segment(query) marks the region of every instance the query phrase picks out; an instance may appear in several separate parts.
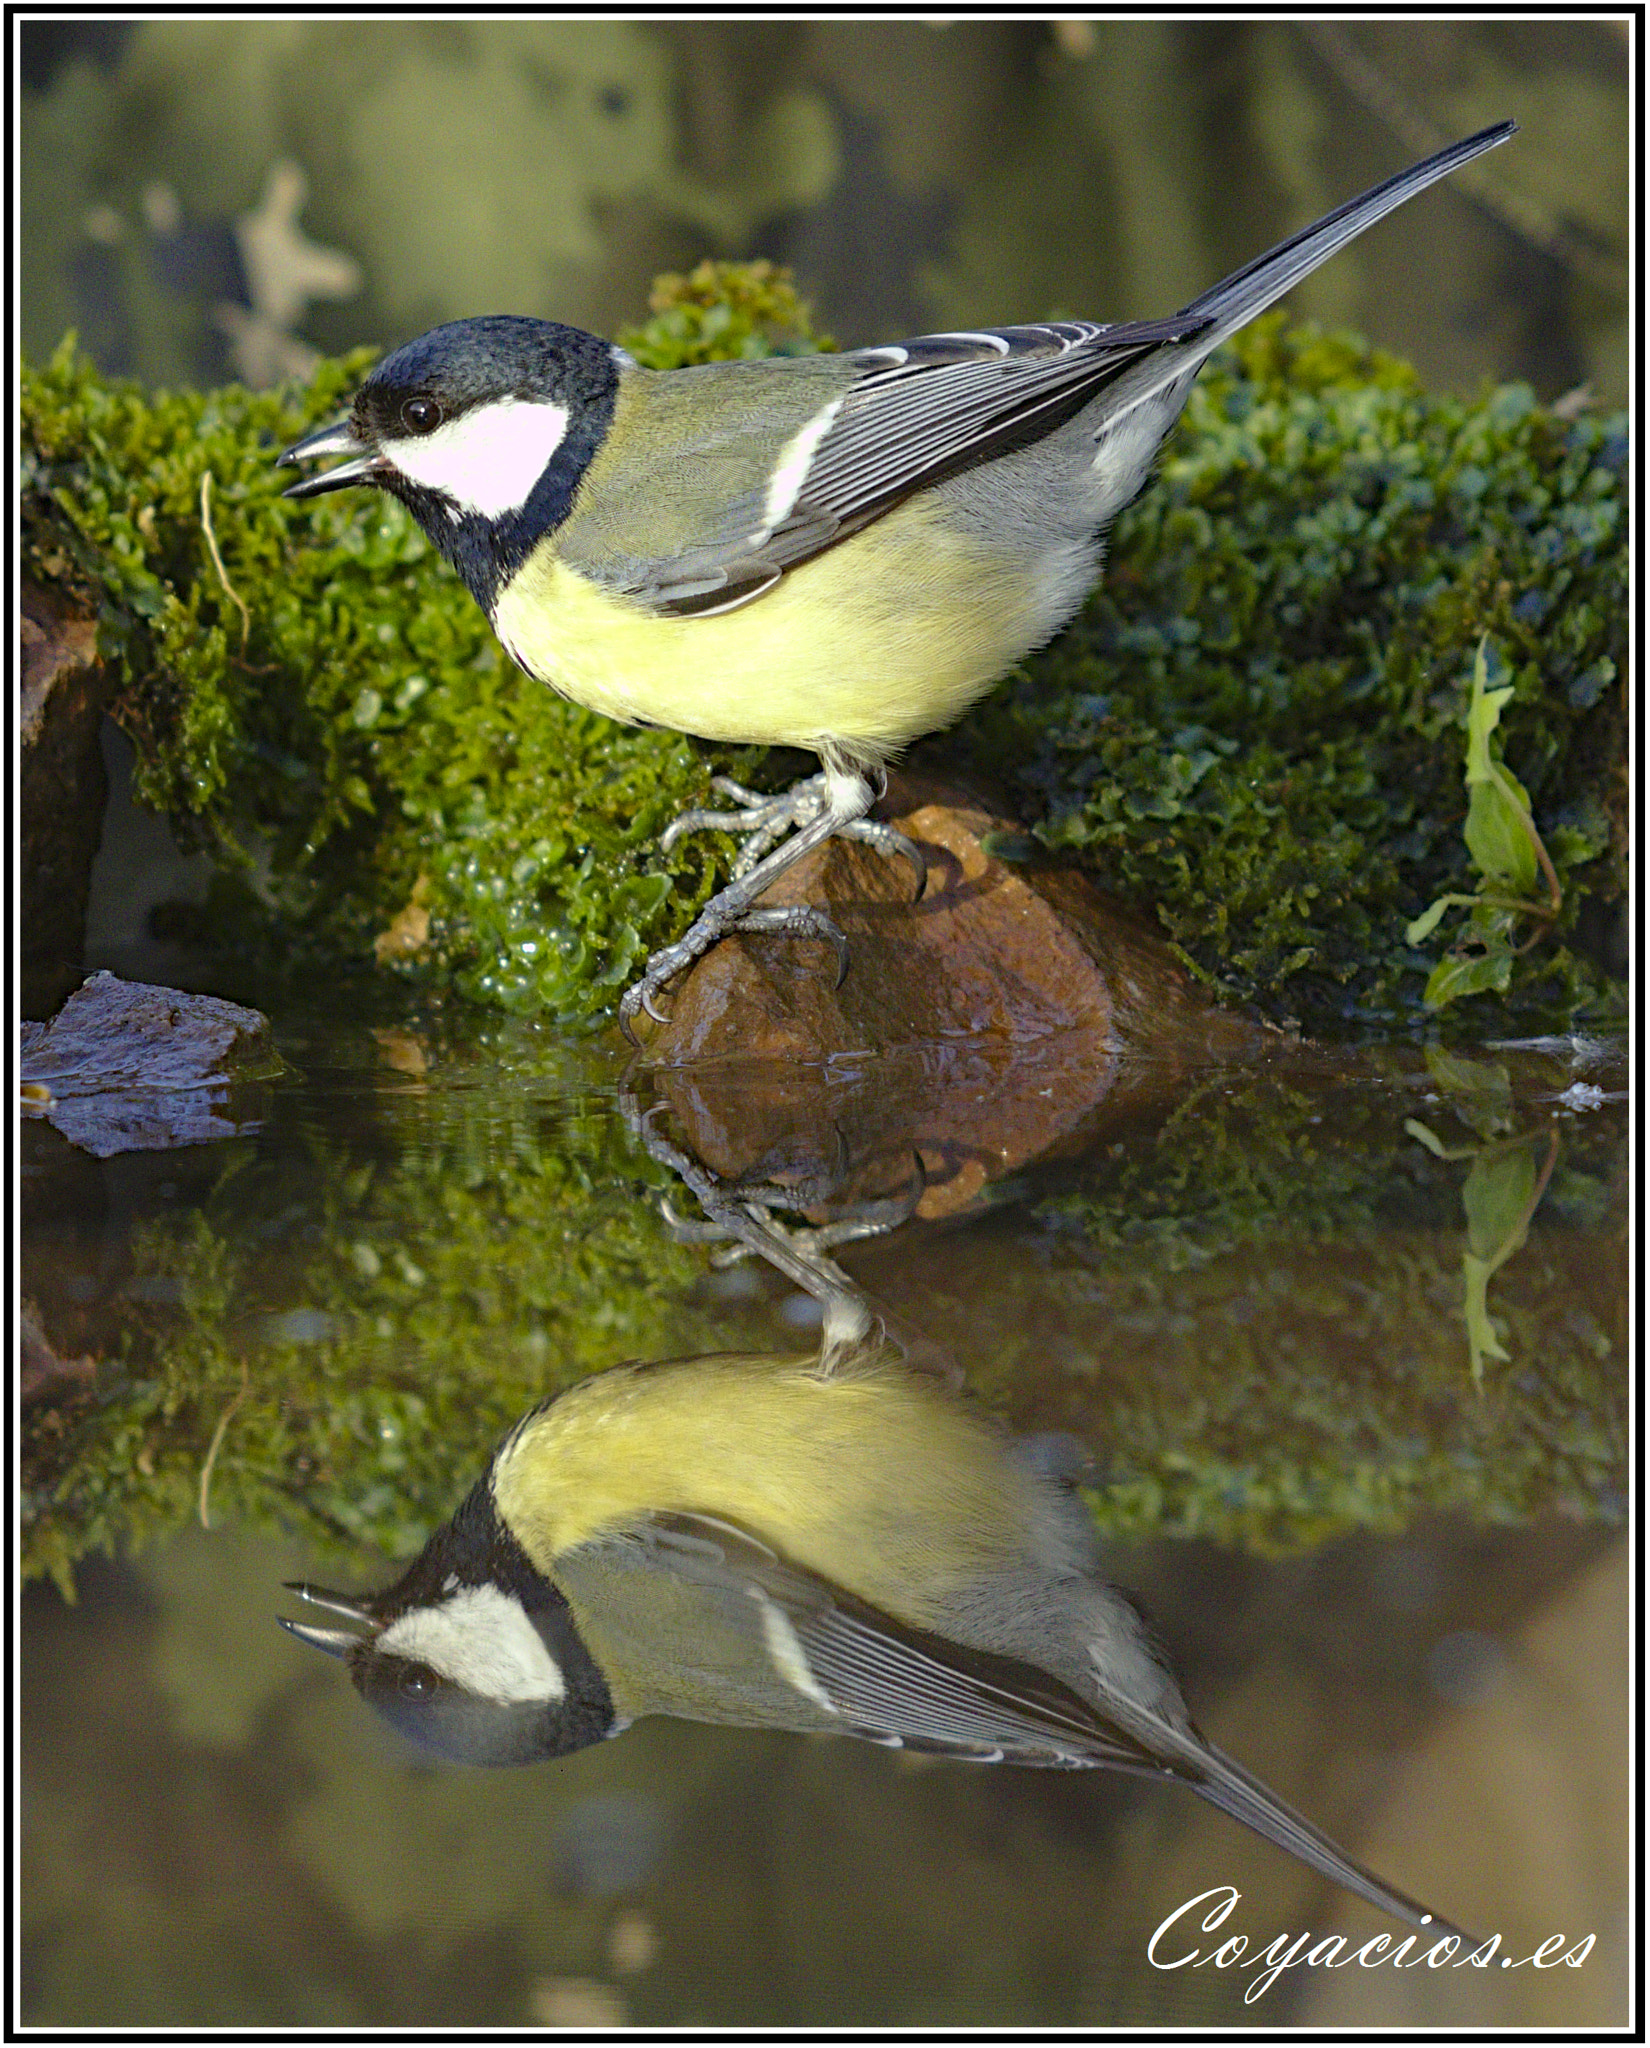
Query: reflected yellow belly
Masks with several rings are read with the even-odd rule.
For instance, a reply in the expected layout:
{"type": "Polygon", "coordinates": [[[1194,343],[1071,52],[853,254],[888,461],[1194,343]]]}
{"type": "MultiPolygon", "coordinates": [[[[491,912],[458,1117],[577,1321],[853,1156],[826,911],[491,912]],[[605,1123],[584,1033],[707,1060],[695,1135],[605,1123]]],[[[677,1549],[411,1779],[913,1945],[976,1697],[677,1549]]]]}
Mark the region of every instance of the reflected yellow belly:
{"type": "Polygon", "coordinates": [[[943,1391],[894,1362],[853,1376],[820,1378],[815,1359],[729,1355],[612,1371],[580,1384],[527,1424],[494,1467],[498,1511],[541,1571],[575,1545],[615,1534],[652,1511],[708,1512],[745,1528],[797,1563],[914,1622],[928,1623],[955,1591],[1023,1556],[1034,1489],[989,1425],[943,1391]]]}

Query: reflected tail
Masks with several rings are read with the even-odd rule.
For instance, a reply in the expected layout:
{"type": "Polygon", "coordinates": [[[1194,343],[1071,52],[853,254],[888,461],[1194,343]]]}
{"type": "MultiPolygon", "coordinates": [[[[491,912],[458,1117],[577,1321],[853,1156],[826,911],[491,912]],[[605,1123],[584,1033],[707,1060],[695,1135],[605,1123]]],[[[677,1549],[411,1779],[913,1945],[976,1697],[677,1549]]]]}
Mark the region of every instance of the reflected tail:
{"type": "Polygon", "coordinates": [[[1387,1883],[1350,1857],[1324,1831],[1292,1808],[1233,1759],[1211,1745],[1202,1746],[1203,1777],[1192,1780],[1200,1794],[1212,1804],[1359,1897],[1408,1924],[1439,1938],[1452,1935],[1468,1945],[1476,1945],[1467,1933],[1387,1883]]]}

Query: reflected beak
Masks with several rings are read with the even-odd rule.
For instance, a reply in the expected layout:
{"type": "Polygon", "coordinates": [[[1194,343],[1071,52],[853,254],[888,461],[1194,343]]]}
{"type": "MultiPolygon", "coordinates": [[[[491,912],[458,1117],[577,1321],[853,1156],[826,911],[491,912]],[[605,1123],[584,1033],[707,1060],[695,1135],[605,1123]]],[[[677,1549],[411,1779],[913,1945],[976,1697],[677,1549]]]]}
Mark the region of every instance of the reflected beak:
{"type": "Polygon", "coordinates": [[[282,494],[289,498],[309,497],[362,484],[374,484],[393,467],[378,450],[359,438],[349,417],[316,430],[284,451],[277,459],[277,467],[335,456],[353,457],[333,469],[301,479],[282,494]]]}
{"type": "Polygon", "coordinates": [[[333,1629],[295,1621],[283,1616],[277,1617],[279,1624],[301,1640],[329,1655],[341,1658],[379,1632],[382,1625],[370,1611],[363,1599],[330,1591],[304,1582],[286,1582],[285,1588],[307,1603],[345,1617],[359,1626],[357,1631],[333,1629]]]}

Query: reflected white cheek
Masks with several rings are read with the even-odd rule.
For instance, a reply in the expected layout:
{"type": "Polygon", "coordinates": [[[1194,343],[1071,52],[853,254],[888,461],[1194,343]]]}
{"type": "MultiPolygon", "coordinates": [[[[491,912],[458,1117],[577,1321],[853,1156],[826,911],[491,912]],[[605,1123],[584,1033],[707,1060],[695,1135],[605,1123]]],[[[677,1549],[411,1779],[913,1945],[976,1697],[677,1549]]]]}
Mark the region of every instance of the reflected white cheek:
{"type": "Polygon", "coordinates": [[[471,1694],[508,1703],[559,1701],[566,1696],[565,1677],[518,1601],[494,1586],[464,1588],[439,1605],[411,1610],[392,1623],[378,1639],[377,1648],[423,1663],[471,1694]]]}
{"type": "Polygon", "coordinates": [[[510,399],[473,409],[427,435],[382,441],[382,451],[409,480],[445,495],[466,512],[495,519],[521,509],[564,439],[569,421],[568,408],[551,402],[510,399]]]}

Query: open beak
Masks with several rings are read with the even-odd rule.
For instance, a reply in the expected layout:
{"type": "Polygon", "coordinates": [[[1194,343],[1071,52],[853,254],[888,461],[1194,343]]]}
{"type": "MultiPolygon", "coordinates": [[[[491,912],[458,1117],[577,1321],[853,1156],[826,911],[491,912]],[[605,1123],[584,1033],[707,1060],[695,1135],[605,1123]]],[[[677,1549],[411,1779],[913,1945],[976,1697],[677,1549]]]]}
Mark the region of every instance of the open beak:
{"type": "Polygon", "coordinates": [[[285,1588],[307,1603],[345,1617],[359,1625],[356,1631],[326,1628],[295,1621],[283,1616],[277,1617],[280,1625],[303,1641],[327,1654],[341,1658],[378,1633],[382,1625],[372,1614],[362,1599],[330,1591],[302,1582],[286,1582],[285,1588]]]}
{"type": "Polygon", "coordinates": [[[277,459],[277,467],[335,456],[353,457],[333,469],[300,479],[282,494],[289,498],[309,497],[362,484],[375,484],[392,466],[378,450],[358,437],[351,420],[347,418],[318,429],[283,452],[277,459]]]}

